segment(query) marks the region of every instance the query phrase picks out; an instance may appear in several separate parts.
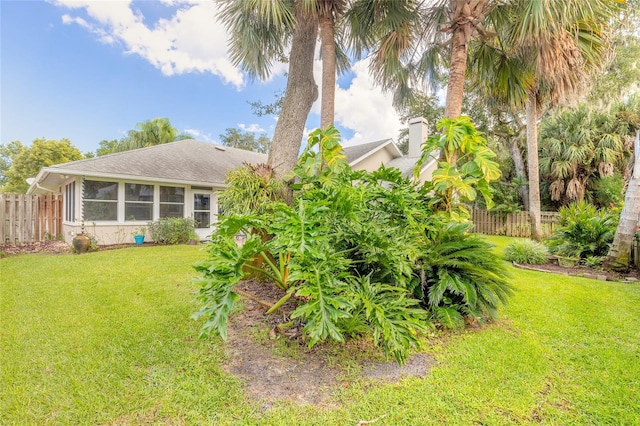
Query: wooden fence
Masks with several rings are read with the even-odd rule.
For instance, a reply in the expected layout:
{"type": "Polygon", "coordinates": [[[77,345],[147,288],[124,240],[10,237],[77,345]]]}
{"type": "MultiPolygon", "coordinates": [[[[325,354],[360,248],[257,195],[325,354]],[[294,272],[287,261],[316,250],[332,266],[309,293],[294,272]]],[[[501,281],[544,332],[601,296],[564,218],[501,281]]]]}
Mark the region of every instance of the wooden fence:
{"type": "MultiPolygon", "coordinates": [[[[500,235],[516,237],[531,237],[531,228],[529,216],[529,212],[506,213],[495,213],[484,210],[474,209],[472,212],[472,220],[474,224],[473,232],[491,235],[500,235]]],[[[559,220],[559,214],[556,212],[541,212],[542,231],[544,236],[548,236],[552,234],[559,220]]]]}
{"type": "Polygon", "coordinates": [[[0,243],[7,244],[27,243],[57,238],[62,235],[62,195],[50,195],[0,194],[0,243]]]}

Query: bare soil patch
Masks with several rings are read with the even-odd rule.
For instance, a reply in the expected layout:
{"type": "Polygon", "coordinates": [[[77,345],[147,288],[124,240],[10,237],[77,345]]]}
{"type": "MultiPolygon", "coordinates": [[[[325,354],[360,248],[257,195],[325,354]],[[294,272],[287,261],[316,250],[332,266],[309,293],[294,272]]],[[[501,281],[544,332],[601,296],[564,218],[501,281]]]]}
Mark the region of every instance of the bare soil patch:
{"type": "MultiPolygon", "coordinates": [[[[296,325],[282,334],[275,332],[274,327],[287,321],[286,312],[290,312],[295,305],[289,301],[282,311],[265,317],[266,307],[257,301],[244,298],[244,309],[230,318],[227,346],[228,361],[224,367],[226,371],[237,376],[245,382],[247,395],[262,404],[263,410],[270,408],[277,401],[287,401],[301,404],[330,405],[330,396],[338,389],[349,386],[353,380],[396,381],[406,377],[424,377],[435,362],[428,354],[414,354],[403,367],[394,361],[388,362],[384,360],[379,349],[373,348],[369,342],[353,341],[341,346],[327,344],[308,349],[300,339],[300,325],[296,325]],[[337,365],[339,360],[349,365],[337,365]]],[[[276,302],[284,293],[272,285],[248,279],[238,286],[240,291],[249,293],[264,301],[276,302]]]]}
{"type": "Polygon", "coordinates": [[[71,253],[71,246],[63,241],[50,240],[52,241],[47,241],[18,244],[0,244],[0,258],[10,256],[32,253],[41,253],[54,254],[71,253]]]}

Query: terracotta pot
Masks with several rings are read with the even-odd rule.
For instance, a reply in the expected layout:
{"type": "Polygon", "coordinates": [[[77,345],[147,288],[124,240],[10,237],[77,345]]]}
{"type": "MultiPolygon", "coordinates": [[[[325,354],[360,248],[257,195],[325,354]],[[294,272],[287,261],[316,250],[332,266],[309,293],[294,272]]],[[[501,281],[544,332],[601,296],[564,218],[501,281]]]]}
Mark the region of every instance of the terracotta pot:
{"type": "Polygon", "coordinates": [[[79,234],[74,237],[72,241],[75,253],[79,254],[86,253],[89,249],[91,245],[91,240],[89,236],[85,234],[79,234]]]}

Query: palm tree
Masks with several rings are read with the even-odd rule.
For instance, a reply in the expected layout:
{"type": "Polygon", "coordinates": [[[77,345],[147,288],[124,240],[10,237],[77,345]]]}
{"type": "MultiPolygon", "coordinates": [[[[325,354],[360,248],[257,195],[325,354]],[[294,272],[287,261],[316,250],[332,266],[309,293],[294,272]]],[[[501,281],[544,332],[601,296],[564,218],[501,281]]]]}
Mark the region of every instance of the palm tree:
{"type": "Polygon", "coordinates": [[[579,92],[590,73],[604,63],[609,50],[606,34],[607,24],[617,9],[615,0],[547,0],[543,1],[514,0],[493,8],[492,13],[492,26],[495,36],[484,38],[475,51],[472,66],[478,82],[482,82],[487,93],[501,101],[514,106],[525,106],[527,130],[527,152],[529,183],[529,207],[533,239],[542,238],[540,214],[540,203],[537,124],[540,117],[540,108],[543,103],[554,105],[567,99],[579,92]]]}
{"type": "Polygon", "coordinates": [[[313,78],[313,65],[315,44],[319,29],[321,44],[322,74],[321,128],[334,124],[336,74],[347,68],[348,58],[339,42],[343,36],[345,22],[342,18],[348,4],[346,0],[285,0],[281,1],[263,0],[222,0],[222,11],[220,15],[230,33],[231,59],[253,78],[266,78],[270,73],[272,62],[285,56],[285,48],[291,43],[287,85],[278,118],[268,162],[273,167],[277,177],[282,177],[292,169],[296,162],[307,117],[313,103],[318,97],[317,86],[313,78]]]}
{"type": "Polygon", "coordinates": [[[277,178],[281,178],[292,169],[296,163],[308,114],[313,103],[318,98],[318,89],[313,76],[313,64],[318,25],[316,16],[307,12],[308,8],[303,0],[274,1],[268,0],[222,0],[220,17],[225,24],[230,35],[230,52],[232,61],[253,78],[265,79],[269,76],[274,61],[285,59],[285,48],[290,45],[288,78],[281,109],[274,133],[273,140],[267,163],[272,167],[277,178]]]}
{"type": "Polygon", "coordinates": [[[179,134],[179,130],[172,126],[168,118],[157,118],[145,121],[137,124],[135,129],[129,131],[127,137],[122,140],[118,145],[118,151],[123,151],[162,144],[176,141],[179,134]]]}
{"type": "Polygon", "coordinates": [[[357,54],[368,53],[372,48],[371,61],[372,72],[383,88],[394,92],[396,104],[403,104],[412,96],[412,88],[420,86],[426,77],[432,84],[441,79],[440,74],[444,65],[448,67],[448,82],[444,117],[455,118],[461,114],[469,44],[473,38],[485,33],[484,24],[491,9],[497,2],[489,0],[437,0],[430,2],[411,0],[404,1],[388,0],[356,0],[347,14],[353,30],[352,41],[357,54]]]}
{"type": "Polygon", "coordinates": [[[637,227],[640,215],[640,95],[635,95],[630,98],[626,105],[618,105],[617,117],[625,122],[629,133],[633,134],[635,131],[635,139],[633,163],[633,168],[630,180],[627,186],[624,205],[618,227],[615,234],[614,239],[609,252],[605,260],[605,265],[615,269],[628,269],[631,247],[636,235],[637,227]]]}
{"type": "Polygon", "coordinates": [[[334,123],[336,74],[338,67],[338,57],[345,57],[336,41],[337,32],[342,28],[336,23],[340,22],[345,10],[346,4],[346,0],[308,0],[311,8],[311,12],[317,13],[319,24],[319,29],[321,44],[322,76],[321,111],[320,127],[324,129],[334,123]]]}
{"type": "Polygon", "coordinates": [[[540,171],[544,174],[542,180],[550,181],[549,192],[551,200],[564,205],[570,202],[584,200],[588,189],[594,186],[596,180],[608,176],[613,176],[615,171],[624,168],[624,150],[623,135],[618,129],[611,115],[590,110],[586,105],[582,104],[578,108],[561,112],[546,119],[541,127],[540,171]]]}

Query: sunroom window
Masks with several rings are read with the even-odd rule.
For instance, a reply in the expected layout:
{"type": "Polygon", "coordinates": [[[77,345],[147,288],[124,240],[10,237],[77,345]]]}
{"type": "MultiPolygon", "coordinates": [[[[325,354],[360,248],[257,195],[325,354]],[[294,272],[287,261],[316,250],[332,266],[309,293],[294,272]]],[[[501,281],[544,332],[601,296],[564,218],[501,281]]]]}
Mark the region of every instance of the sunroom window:
{"type": "Polygon", "coordinates": [[[65,221],[70,222],[75,221],[75,205],[76,207],[75,200],[76,196],[75,192],[76,188],[76,182],[72,180],[72,182],[65,186],[65,221]]]}
{"type": "Polygon", "coordinates": [[[160,201],[159,205],[160,209],[160,217],[184,217],[185,188],[181,187],[174,187],[160,186],[160,201]]]}
{"type": "Polygon", "coordinates": [[[118,194],[118,182],[84,180],[83,203],[83,219],[86,221],[117,221],[118,194]]]}
{"type": "Polygon", "coordinates": [[[148,221],[153,219],[154,186],[150,185],[130,183],[125,183],[125,220],[143,220],[148,221]]]}

